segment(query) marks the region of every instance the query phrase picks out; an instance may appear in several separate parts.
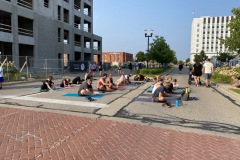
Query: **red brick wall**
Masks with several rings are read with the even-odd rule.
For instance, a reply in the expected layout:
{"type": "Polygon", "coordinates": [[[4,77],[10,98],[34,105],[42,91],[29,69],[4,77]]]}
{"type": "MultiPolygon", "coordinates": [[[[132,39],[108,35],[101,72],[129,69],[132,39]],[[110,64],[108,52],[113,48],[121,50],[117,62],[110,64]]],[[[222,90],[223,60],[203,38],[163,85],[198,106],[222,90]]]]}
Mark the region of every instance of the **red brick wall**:
{"type": "Polygon", "coordinates": [[[133,54],[127,53],[125,54],[125,52],[102,52],[102,62],[118,62],[122,63],[125,62],[125,56],[126,54],[126,62],[133,61],[133,54]]]}

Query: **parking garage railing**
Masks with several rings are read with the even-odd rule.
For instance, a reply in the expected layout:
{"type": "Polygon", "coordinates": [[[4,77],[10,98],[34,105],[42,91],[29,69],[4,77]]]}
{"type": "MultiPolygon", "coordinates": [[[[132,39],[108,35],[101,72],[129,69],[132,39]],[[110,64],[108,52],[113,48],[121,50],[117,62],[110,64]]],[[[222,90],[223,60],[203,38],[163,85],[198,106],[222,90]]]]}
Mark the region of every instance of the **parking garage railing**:
{"type": "Polygon", "coordinates": [[[11,26],[6,24],[0,23],[0,31],[5,32],[11,33],[12,31],[12,27],[11,26]]]}

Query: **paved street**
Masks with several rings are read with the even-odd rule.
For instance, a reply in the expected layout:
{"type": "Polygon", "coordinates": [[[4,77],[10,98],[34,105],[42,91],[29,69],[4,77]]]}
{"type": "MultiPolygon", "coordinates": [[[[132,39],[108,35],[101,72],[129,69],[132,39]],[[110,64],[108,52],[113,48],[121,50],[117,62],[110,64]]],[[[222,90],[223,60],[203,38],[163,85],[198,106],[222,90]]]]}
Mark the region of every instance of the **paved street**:
{"type": "MultiPolygon", "coordinates": [[[[76,97],[65,97],[64,94],[69,93],[75,93],[78,87],[76,87],[55,92],[44,93],[40,93],[35,88],[39,86],[39,82],[32,82],[28,84],[21,84],[5,86],[0,92],[0,102],[2,107],[0,109],[0,143],[0,159],[77,159],[84,159],[82,160],[94,159],[167,159],[228,159],[235,160],[240,159],[240,126],[239,115],[240,111],[238,99],[222,87],[212,88],[190,86],[192,90],[190,96],[199,99],[192,101],[184,101],[182,105],[178,107],[166,108],[162,107],[160,103],[153,103],[148,101],[150,94],[145,90],[152,84],[136,85],[129,86],[123,91],[118,91],[111,93],[105,93],[104,97],[91,103],[85,101],[84,98],[76,97]]],[[[180,86],[186,87],[188,78],[187,69],[180,75],[175,67],[170,75],[177,79],[180,86]]]]}

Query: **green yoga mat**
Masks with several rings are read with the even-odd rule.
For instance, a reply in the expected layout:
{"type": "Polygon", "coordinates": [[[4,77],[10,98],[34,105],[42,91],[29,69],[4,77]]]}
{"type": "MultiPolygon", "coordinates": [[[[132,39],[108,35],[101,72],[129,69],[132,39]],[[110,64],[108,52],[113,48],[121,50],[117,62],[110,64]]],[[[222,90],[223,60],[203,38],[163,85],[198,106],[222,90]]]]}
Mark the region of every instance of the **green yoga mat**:
{"type": "MultiPolygon", "coordinates": [[[[79,96],[78,93],[66,93],[68,94],[64,94],[63,96],[70,97],[88,97],[90,96],[79,96]]],[[[96,98],[98,99],[103,97],[105,95],[103,94],[97,94],[93,96],[90,97],[96,98]]]]}

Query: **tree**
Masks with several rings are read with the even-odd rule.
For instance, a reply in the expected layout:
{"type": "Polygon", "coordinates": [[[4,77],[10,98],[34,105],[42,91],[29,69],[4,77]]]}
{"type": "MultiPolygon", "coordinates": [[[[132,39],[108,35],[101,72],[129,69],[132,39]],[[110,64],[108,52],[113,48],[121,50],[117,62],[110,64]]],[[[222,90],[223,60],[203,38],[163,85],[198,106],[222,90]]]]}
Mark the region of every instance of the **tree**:
{"type": "Polygon", "coordinates": [[[208,58],[203,50],[199,53],[201,54],[196,54],[194,57],[194,61],[197,62],[201,62],[207,59],[208,58]]]}
{"type": "Polygon", "coordinates": [[[240,8],[234,8],[233,7],[232,12],[235,16],[229,23],[228,26],[230,30],[230,37],[226,37],[225,39],[221,38],[220,39],[220,43],[226,47],[231,52],[236,51],[239,55],[240,53],[240,26],[239,28],[240,24],[240,8]]]}
{"type": "Polygon", "coordinates": [[[189,63],[190,62],[190,58],[187,58],[186,61],[186,63],[189,63]]]}
{"type": "Polygon", "coordinates": [[[144,52],[140,51],[136,54],[137,61],[141,61],[139,62],[145,61],[146,58],[144,52]]]}
{"type": "Polygon", "coordinates": [[[220,53],[218,57],[217,56],[217,60],[222,61],[220,62],[225,62],[230,60],[234,58],[235,57],[228,53],[220,53]]]}
{"type": "Polygon", "coordinates": [[[150,55],[149,56],[151,60],[153,60],[157,61],[157,62],[162,64],[165,63],[169,63],[175,60],[176,56],[176,53],[170,49],[169,45],[166,42],[164,38],[165,37],[162,37],[156,36],[154,40],[153,38],[153,43],[151,43],[150,55]]]}

